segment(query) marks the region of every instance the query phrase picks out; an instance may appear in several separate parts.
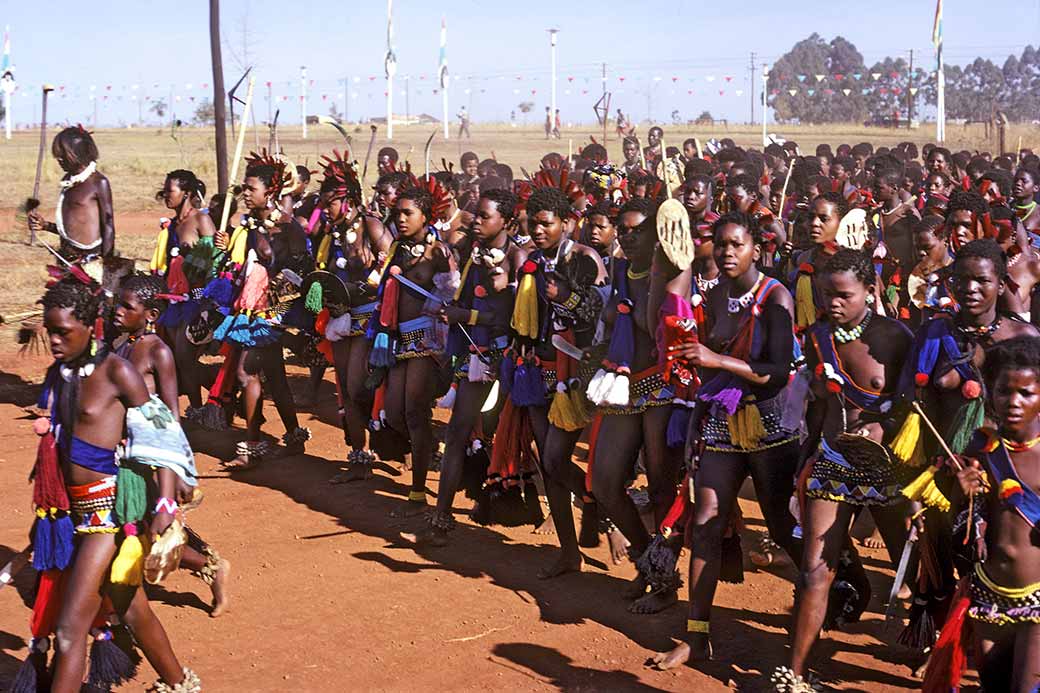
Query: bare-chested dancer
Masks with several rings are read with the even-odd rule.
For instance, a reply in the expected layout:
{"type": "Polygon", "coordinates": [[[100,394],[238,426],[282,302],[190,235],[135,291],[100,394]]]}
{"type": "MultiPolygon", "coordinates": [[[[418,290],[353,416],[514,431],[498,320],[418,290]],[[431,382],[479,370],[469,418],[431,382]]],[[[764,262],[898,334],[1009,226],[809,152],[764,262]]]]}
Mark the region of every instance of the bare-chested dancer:
{"type": "MultiPolygon", "coordinates": [[[[155,332],[155,326],[166,303],[161,296],[165,290],[164,280],[154,275],[130,275],[122,284],[115,313],[115,325],[121,334],[114,345],[116,354],[129,361],[143,378],[150,395],[158,395],[176,417],[179,413],[178,390],[178,375],[172,351],[155,332]]],[[[228,608],[227,584],[232,566],[196,534],[187,527],[189,539],[188,545],[184,547],[180,565],[199,576],[212,588],[213,604],[210,615],[215,618],[223,614],[228,608]]],[[[162,534],[172,521],[172,516],[156,516],[151,528],[153,535],[162,534]]],[[[175,473],[168,469],[159,469],[157,474],[162,480],[159,486],[178,485],[175,473]]],[[[178,494],[191,497],[190,489],[181,488],[178,494]]]]}
{"type": "Polygon", "coordinates": [[[80,126],[65,128],[54,138],[51,152],[65,173],[60,183],[60,192],[53,222],[46,222],[37,208],[28,213],[28,223],[34,232],[45,231],[58,234],[61,242],[60,251],[65,258],[71,261],[111,256],[114,250],[115,238],[112,192],[108,179],[96,169],[98,149],[90,133],[80,126]]]}
{"type": "MultiPolygon", "coordinates": [[[[77,523],[77,547],[66,574],[56,626],[56,655],[52,685],[47,689],[56,693],[79,692],[85,677],[86,639],[106,595],[110,594],[109,575],[117,549],[117,534],[126,530],[117,526],[111,514],[116,505],[116,448],[123,438],[128,409],[145,405],[149,400],[148,388],[134,366],[95,341],[93,330],[100,304],[93,287],[67,278],[48,290],[42,301],[51,352],[56,360],[47,381],[52,402],[52,429],[57,440],[57,452],[62,476],[72,503],[72,513],[77,523]]],[[[201,691],[198,676],[178,663],[164,629],[149,606],[145,590],[137,588],[128,604],[116,599],[117,608],[160,677],[156,691],[201,691]]],[[[167,513],[157,504],[156,517],[167,513]]],[[[162,489],[163,496],[171,496],[172,489],[162,489]]]]}

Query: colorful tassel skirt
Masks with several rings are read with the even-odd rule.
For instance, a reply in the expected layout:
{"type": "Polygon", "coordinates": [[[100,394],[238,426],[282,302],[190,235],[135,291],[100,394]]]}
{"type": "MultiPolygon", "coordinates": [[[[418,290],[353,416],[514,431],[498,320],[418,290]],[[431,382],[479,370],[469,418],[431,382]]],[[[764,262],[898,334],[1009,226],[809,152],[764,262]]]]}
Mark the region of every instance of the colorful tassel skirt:
{"type": "Polygon", "coordinates": [[[113,515],[116,499],[116,476],[112,475],[88,484],[71,486],[67,487],[76,534],[117,533],[119,529],[114,522],[113,515]]]}
{"type": "Polygon", "coordinates": [[[351,324],[350,331],[346,337],[364,336],[369,322],[377,306],[376,301],[350,308],[351,324]]]}
{"type": "Polygon", "coordinates": [[[783,420],[783,410],[785,399],[782,394],[771,399],[743,404],[733,417],[712,413],[719,408],[713,408],[704,417],[701,430],[701,437],[705,450],[714,452],[741,453],[757,452],[774,447],[778,447],[799,439],[799,430],[785,427],[783,420]],[[746,407],[757,407],[761,428],[752,443],[740,439],[734,440],[734,434],[731,428],[731,419],[746,418],[746,407]]]}
{"type": "Polygon", "coordinates": [[[394,354],[398,362],[415,358],[419,358],[432,356],[439,351],[435,319],[431,316],[425,315],[400,323],[398,328],[400,336],[395,345],[394,354]]]}
{"type": "Polygon", "coordinates": [[[675,397],[676,383],[665,383],[660,365],[652,367],[630,376],[629,393],[629,404],[623,407],[609,405],[605,405],[598,408],[599,413],[611,415],[635,415],[640,414],[653,407],[670,405],[675,397]]]}
{"type": "Polygon", "coordinates": [[[811,462],[812,468],[807,482],[806,493],[807,497],[865,506],[886,506],[906,501],[900,490],[915,478],[917,469],[895,462],[881,454],[875,456],[852,460],[825,440],[821,440],[820,448],[811,462]]]}
{"type": "Polygon", "coordinates": [[[986,574],[982,563],[976,563],[969,586],[970,603],[968,614],[972,619],[1001,626],[1020,623],[1040,623],[1040,581],[1022,588],[1007,588],[996,583],[986,574]]]}

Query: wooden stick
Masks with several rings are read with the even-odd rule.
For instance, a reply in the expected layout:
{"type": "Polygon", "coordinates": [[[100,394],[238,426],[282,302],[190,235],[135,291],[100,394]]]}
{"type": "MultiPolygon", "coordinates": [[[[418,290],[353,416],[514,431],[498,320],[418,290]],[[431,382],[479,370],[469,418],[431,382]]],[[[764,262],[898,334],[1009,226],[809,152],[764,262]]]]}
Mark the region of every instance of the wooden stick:
{"type": "Polygon", "coordinates": [[[698,159],[703,159],[703,153],[701,144],[699,138],[694,137],[694,143],[696,148],[697,154],[698,159]]]}
{"type": "Polygon", "coordinates": [[[231,203],[233,196],[232,192],[237,179],[238,171],[244,145],[245,134],[248,129],[249,116],[253,93],[255,78],[250,77],[247,89],[247,93],[240,123],[234,158],[229,179],[229,186],[225,193],[225,198],[221,216],[219,231],[224,233],[230,215],[231,203]]]}
{"type": "Polygon", "coordinates": [[[794,165],[793,159],[787,172],[782,192],[778,214],[778,216],[782,221],[784,207],[786,200],[786,196],[794,165]]]}
{"type": "Polygon", "coordinates": [[[921,417],[941,446],[958,471],[963,469],[956,456],[948,446],[943,438],[923,410],[918,401],[913,401],[911,406],[921,417]]]}

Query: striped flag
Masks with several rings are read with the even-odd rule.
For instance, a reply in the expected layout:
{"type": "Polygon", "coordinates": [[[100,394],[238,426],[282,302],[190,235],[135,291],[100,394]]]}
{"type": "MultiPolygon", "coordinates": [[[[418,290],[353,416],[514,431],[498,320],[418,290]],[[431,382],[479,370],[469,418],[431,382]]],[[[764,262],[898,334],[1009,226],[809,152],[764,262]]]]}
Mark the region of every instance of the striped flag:
{"type": "Polygon", "coordinates": [[[448,68],[446,50],[447,35],[446,28],[446,20],[442,18],[442,24],[440,38],[440,47],[438,73],[438,78],[441,89],[447,89],[448,85],[448,68]]]}
{"type": "Polygon", "coordinates": [[[9,31],[5,29],[4,35],[2,59],[0,59],[0,75],[6,75],[11,72],[10,59],[11,46],[10,45],[9,31]]]}
{"type": "Polygon", "coordinates": [[[937,50],[942,46],[942,14],[943,4],[942,0],[937,0],[936,10],[933,27],[932,41],[937,50]]]}
{"type": "Polygon", "coordinates": [[[393,50],[392,2],[392,0],[388,0],[387,44],[387,48],[384,61],[386,79],[391,79],[396,72],[396,56],[393,50]]]}

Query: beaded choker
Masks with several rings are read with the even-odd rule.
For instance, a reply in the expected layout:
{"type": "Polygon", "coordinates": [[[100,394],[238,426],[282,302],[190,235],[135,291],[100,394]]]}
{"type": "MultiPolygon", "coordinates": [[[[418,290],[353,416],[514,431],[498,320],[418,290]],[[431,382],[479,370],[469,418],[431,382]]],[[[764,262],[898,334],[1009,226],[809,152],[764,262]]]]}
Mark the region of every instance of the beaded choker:
{"type": "Polygon", "coordinates": [[[873,311],[868,308],[865,316],[856,327],[850,329],[846,329],[839,326],[834,327],[833,334],[836,342],[840,344],[845,344],[859,339],[862,335],[872,319],[873,311]]]}
{"type": "Polygon", "coordinates": [[[1032,448],[1039,444],[1040,444],[1040,435],[1028,441],[1022,442],[1011,441],[1006,438],[1000,438],[1007,449],[1013,452],[1023,452],[1032,448]]]}
{"type": "Polygon", "coordinates": [[[727,309],[729,313],[738,313],[741,309],[745,308],[752,303],[759,287],[762,282],[765,275],[762,274],[751,289],[741,296],[735,298],[730,296],[727,297],[727,309]]]}
{"type": "Polygon", "coordinates": [[[702,279],[699,275],[695,275],[695,279],[698,290],[700,294],[705,294],[718,285],[721,277],[721,273],[712,279],[702,279]]]}
{"type": "Polygon", "coordinates": [[[630,266],[626,272],[627,278],[631,280],[640,280],[645,278],[650,275],[651,269],[649,268],[644,271],[640,272],[634,272],[630,266]]]}
{"type": "Polygon", "coordinates": [[[987,325],[976,327],[963,326],[959,324],[956,325],[957,329],[968,337],[979,338],[989,337],[993,335],[1000,325],[1001,319],[999,315],[993,322],[987,325]]]}

